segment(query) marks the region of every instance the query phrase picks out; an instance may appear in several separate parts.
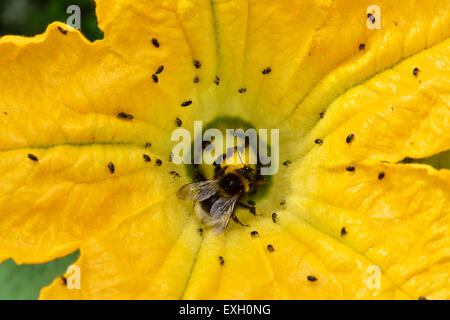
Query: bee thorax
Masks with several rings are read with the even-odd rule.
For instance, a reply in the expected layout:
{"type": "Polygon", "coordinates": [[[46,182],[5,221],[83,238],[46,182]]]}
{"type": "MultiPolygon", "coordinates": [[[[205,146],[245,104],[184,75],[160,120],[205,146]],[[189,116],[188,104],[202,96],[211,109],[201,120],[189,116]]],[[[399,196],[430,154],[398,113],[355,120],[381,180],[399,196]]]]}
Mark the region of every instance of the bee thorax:
{"type": "Polygon", "coordinates": [[[226,174],[220,181],[220,186],[221,188],[226,194],[231,195],[235,195],[240,193],[244,191],[245,188],[243,183],[242,182],[240,177],[234,174],[229,173],[231,174],[226,174]]]}

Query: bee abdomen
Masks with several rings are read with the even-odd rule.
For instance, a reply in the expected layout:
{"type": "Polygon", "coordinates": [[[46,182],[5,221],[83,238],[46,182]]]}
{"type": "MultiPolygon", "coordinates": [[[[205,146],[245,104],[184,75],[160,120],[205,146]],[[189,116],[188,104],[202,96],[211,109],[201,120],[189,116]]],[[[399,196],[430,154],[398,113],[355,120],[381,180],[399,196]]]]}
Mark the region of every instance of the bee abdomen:
{"type": "Polygon", "coordinates": [[[207,212],[210,212],[211,208],[215,201],[216,201],[220,198],[220,194],[219,196],[216,192],[216,194],[205,200],[200,202],[202,209],[207,212]]]}

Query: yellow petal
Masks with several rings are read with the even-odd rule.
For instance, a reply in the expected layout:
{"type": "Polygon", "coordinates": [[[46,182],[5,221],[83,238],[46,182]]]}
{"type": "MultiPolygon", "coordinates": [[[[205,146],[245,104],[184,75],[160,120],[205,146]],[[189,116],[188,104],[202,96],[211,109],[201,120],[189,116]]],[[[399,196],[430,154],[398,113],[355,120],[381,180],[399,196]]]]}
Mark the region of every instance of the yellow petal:
{"type": "Polygon", "coordinates": [[[450,39],[439,44],[399,63],[394,67],[375,76],[368,81],[346,92],[331,104],[325,117],[306,135],[300,141],[301,153],[305,153],[313,148],[316,137],[326,140],[322,148],[317,148],[310,153],[313,154],[320,149],[327,162],[341,163],[351,160],[373,159],[396,162],[408,157],[415,158],[423,158],[450,149],[450,109],[449,105],[450,81],[447,76],[450,71],[450,39]],[[349,134],[355,135],[350,143],[346,141],[349,134]],[[418,76],[414,75],[414,68],[419,68],[418,76]]]}
{"type": "Polygon", "coordinates": [[[317,123],[318,115],[322,112],[328,113],[331,103],[354,86],[361,84],[370,79],[373,75],[393,67],[400,61],[438,44],[450,37],[450,5],[448,1],[379,1],[376,4],[380,8],[381,29],[368,29],[366,24],[368,7],[375,4],[371,1],[352,1],[333,1],[333,9],[329,11],[327,18],[315,35],[311,48],[311,54],[303,63],[297,72],[298,77],[291,88],[290,93],[282,100],[283,104],[295,104],[288,119],[292,125],[303,127],[301,133],[306,133],[317,123]],[[365,46],[363,50],[359,50],[361,43],[365,46]]]}
{"type": "Polygon", "coordinates": [[[447,274],[450,243],[449,228],[450,175],[448,170],[437,171],[421,165],[396,165],[368,162],[355,165],[355,172],[347,172],[343,167],[326,166],[319,170],[299,168],[294,175],[300,181],[295,188],[300,195],[287,200],[299,217],[331,237],[340,241],[378,266],[391,279],[395,286],[406,292],[412,298],[423,296],[438,299],[448,299],[450,294],[448,281],[434,274],[447,274]],[[381,171],[384,175],[380,181],[379,177],[381,171]],[[343,227],[346,233],[341,234],[343,227]]]}
{"type": "Polygon", "coordinates": [[[80,259],[74,264],[80,266],[81,290],[67,288],[59,279],[55,279],[51,286],[43,289],[41,293],[41,299],[131,299],[136,298],[148,288],[154,287],[161,291],[170,290],[164,294],[159,294],[158,298],[170,297],[178,298],[181,293],[174,292],[174,286],[183,286],[183,281],[178,281],[177,277],[184,278],[183,270],[189,270],[188,262],[194,259],[196,245],[200,242],[200,237],[192,221],[186,219],[184,212],[177,206],[173,206],[174,200],[169,197],[164,201],[151,205],[132,217],[124,221],[117,227],[104,234],[90,240],[82,246],[80,259]],[[170,270],[170,277],[163,273],[170,270]],[[171,269],[176,265],[178,270],[171,269]],[[164,281],[170,282],[165,285],[164,281]],[[151,287],[150,282],[154,281],[151,287]]]}
{"type": "MultiPolygon", "coordinates": [[[[129,67],[114,53],[84,40],[79,32],[59,23],[50,26],[45,34],[34,38],[6,37],[1,39],[0,46],[2,53],[0,81],[1,85],[0,148],[2,156],[0,160],[0,172],[2,179],[0,190],[0,218],[2,222],[0,229],[0,261],[10,257],[21,263],[43,262],[74,251],[80,244],[94,233],[110,228],[149,204],[161,199],[160,186],[170,188],[171,181],[167,165],[170,149],[165,141],[170,134],[154,121],[161,121],[161,115],[174,127],[173,120],[163,111],[149,110],[143,102],[136,108],[143,95],[126,98],[134,92],[127,91],[122,84],[134,86],[133,90],[139,90],[142,80],[133,67],[129,67]],[[133,121],[122,119],[117,115],[122,112],[134,115],[133,121]],[[163,161],[163,167],[156,167],[155,162],[158,157],[163,161]],[[134,72],[133,85],[126,79],[134,72]],[[154,161],[146,162],[143,158],[145,153],[154,161]],[[110,172],[109,163],[114,164],[114,172],[110,172]],[[144,148],[147,142],[153,143],[151,148],[144,148]]],[[[151,88],[145,92],[157,101],[158,96],[151,93],[151,88]]]]}

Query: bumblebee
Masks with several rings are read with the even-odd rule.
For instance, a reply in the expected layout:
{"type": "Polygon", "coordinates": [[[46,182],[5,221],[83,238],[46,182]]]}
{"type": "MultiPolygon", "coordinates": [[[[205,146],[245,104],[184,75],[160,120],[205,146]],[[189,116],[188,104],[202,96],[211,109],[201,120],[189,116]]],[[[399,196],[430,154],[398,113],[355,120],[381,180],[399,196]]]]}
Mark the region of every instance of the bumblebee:
{"type": "Polygon", "coordinates": [[[241,198],[246,196],[254,190],[258,181],[258,165],[252,167],[243,163],[241,160],[239,164],[227,164],[227,159],[231,157],[240,159],[240,152],[236,146],[233,153],[227,152],[228,156],[225,154],[221,157],[225,160],[223,164],[214,164],[214,178],[211,180],[196,182],[184,185],[178,190],[177,195],[180,200],[192,200],[195,202],[194,209],[197,214],[204,224],[209,225],[216,234],[222,233],[226,228],[231,217],[236,222],[243,225],[236,216],[234,212],[236,205],[241,198]]]}

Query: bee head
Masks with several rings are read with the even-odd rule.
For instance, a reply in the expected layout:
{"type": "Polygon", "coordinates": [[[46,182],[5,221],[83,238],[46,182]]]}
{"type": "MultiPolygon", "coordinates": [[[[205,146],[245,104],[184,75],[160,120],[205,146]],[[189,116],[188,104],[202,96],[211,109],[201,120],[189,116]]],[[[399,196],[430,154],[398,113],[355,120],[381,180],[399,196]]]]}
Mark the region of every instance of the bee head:
{"type": "Polygon", "coordinates": [[[249,164],[249,148],[239,147],[235,147],[229,149],[223,156],[223,163],[219,165],[216,165],[216,174],[218,177],[227,175],[232,174],[239,177],[243,186],[243,191],[249,192],[251,181],[254,179],[256,171],[256,165],[249,164]]]}

